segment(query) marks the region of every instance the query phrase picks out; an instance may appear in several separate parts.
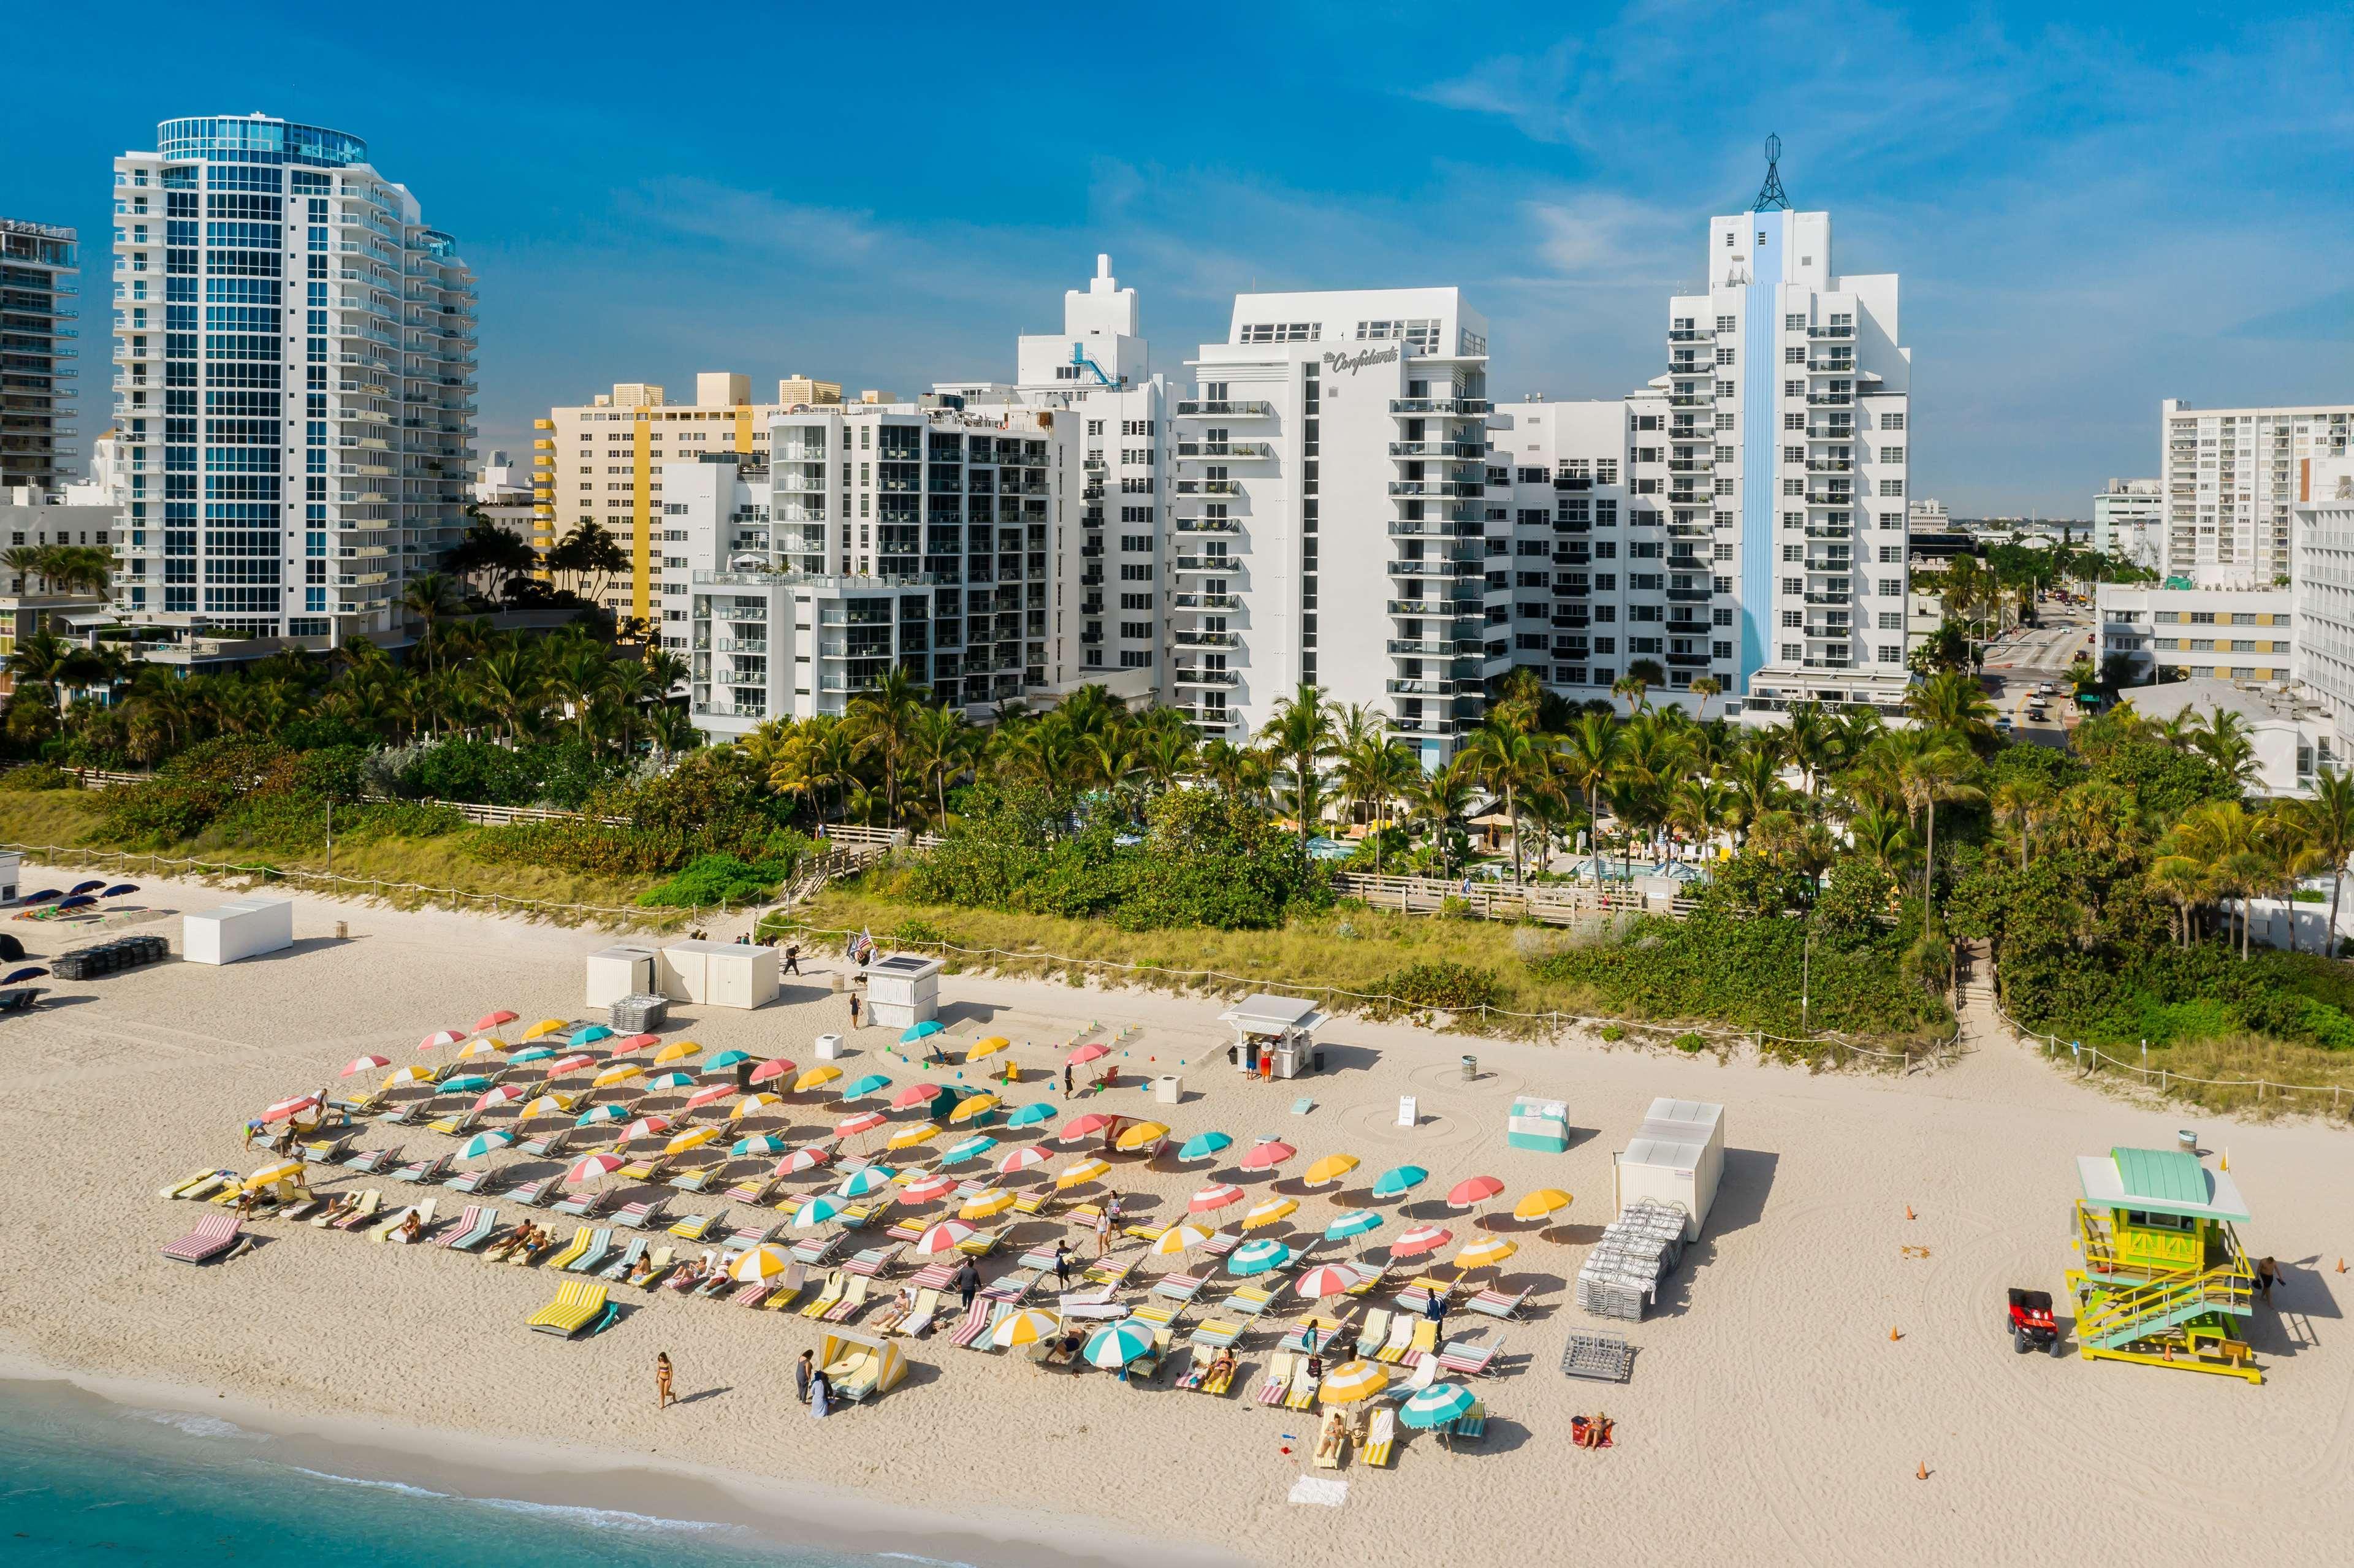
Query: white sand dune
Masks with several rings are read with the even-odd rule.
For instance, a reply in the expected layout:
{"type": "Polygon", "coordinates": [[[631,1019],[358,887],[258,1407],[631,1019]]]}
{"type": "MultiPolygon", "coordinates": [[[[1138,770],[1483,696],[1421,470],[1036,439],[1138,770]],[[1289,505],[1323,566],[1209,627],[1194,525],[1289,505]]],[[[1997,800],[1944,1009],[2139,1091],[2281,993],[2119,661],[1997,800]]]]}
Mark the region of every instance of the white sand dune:
{"type": "MultiPolygon", "coordinates": [[[[239,1146],[241,1122],[271,1100],[318,1086],[363,1050],[411,1062],[419,1037],[494,1009],[580,1018],[581,958],[598,936],[441,913],[399,913],[300,899],[295,951],[219,969],[175,962],[55,989],[58,1006],[0,1022],[0,1140],[9,1174],[0,1258],[0,1344],[55,1366],[238,1392],[274,1408],[708,1462],[936,1511],[983,1533],[1087,1538],[1087,1522],[1275,1563],[1631,1561],[1994,1563],[2339,1561],[2354,1527],[2354,1380],[2338,1255],[2354,1253],[2354,1144],[2342,1126],[2245,1126],[2125,1104],[2070,1083],[2027,1050],[1975,1030],[1976,1052],[1946,1073],[1891,1079],[1668,1057],[1590,1044],[1511,1045],[1346,1021],[1326,1031],[1335,1071],[1285,1086],[1246,1083],[1225,1063],[1214,1001],[950,977],[950,1036],[1008,1033],[1028,1080],[1013,1099],[1045,1097],[1051,1046],[1090,1020],[1141,1025],[1125,1068],[1187,1064],[1175,1130],[1282,1135],[1310,1159],[1345,1150],[1366,1162],[1341,1192],[1352,1203],[1381,1168],[1410,1160],[1432,1171],[1419,1218],[1462,1176],[1496,1174],[1511,1198],[1540,1184],[1576,1193],[1565,1227],[1522,1240],[1504,1280],[1540,1287],[1532,1322],[1510,1326],[1504,1373],[1476,1384],[1494,1415],[1483,1450],[1453,1454],[1414,1434],[1385,1472],[1351,1461],[1339,1510],[1289,1504],[1314,1416],[1257,1406],[1246,1393],[1273,1336],[1253,1337],[1236,1397],[1220,1400],[918,1341],[903,1387],[821,1425],[790,1401],[790,1369],[815,1326],[661,1292],[600,1338],[568,1345],[523,1327],[556,1287],[542,1272],[265,1223],[269,1244],[228,1266],[191,1270],[157,1254],[196,1213],[154,1192],[200,1164],[260,1164],[239,1146]],[[2288,1286],[2251,1326],[2266,1383],[2013,1352],[2000,1328],[2005,1286],[2061,1289],[2077,1153],[2171,1143],[2184,1124],[2229,1154],[2255,1216],[2243,1238],[2292,1267],[2288,1286]],[[1650,1321],[1624,1327],[1641,1351],[1628,1386],[1570,1381],[1555,1369],[1576,1311],[1566,1284],[1610,1206],[1610,1155],[1660,1094],[1724,1102],[1729,1155],[1720,1206],[1650,1321]],[[1506,1150],[1505,1107],[1522,1090],[1566,1100],[1578,1139],[1564,1156],[1506,1150]],[[1570,1416],[1604,1410],[1618,1423],[1613,1450],[1574,1449],[1570,1416]],[[651,1363],[671,1353],[691,1404],[657,1414],[651,1363]],[[1419,1096],[1422,1125],[1393,1126],[1399,1095],[1419,1096]]],[[[812,980],[757,1014],[687,1008],[664,1033],[808,1062],[811,1037],[848,1022],[820,958],[812,980]]],[[[1225,1165],[1121,1160],[1112,1181],[1145,1215],[1167,1216],[1225,1165]]],[[[1320,1227],[1335,1200],[1287,1179],[1232,1178],[1303,1197],[1297,1223],[1320,1227]]],[[[833,1119],[826,1096],[795,1097],[779,1124],[798,1140],[833,1119]]],[[[150,904],[201,909],[230,895],[142,878],[150,904]]],[[[912,1077],[871,1028],[845,1067],[912,1077]]],[[[452,1143],[416,1129],[367,1130],[362,1139],[434,1153],[452,1143]]],[[[90,938],[12,921],[37,956],[90,938]]],[[[1085,1107],[1144,1115],[1149,1097],[1125,1089],[1085,1107]]]]}

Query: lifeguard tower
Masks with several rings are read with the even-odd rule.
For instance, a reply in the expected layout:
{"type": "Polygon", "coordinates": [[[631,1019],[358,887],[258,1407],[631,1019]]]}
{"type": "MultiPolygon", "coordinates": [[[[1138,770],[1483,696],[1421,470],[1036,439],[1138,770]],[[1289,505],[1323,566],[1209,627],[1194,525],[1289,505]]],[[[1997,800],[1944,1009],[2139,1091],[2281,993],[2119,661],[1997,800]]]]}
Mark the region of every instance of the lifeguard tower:
{"type": "Polygon", "coordinates": [[[2207,1169],[2194,1153],[2119,1148],[2104,1156],[2077,1157],[2083,1196],[2076,1205],[2075,1241],[2084,1266],[2066,1272],[2066,1285],[2077,1306],[2075,1330],[2081,1355],[2218,1373],[2262,1383],[2239,1327],[2252,1313],[2254,1270],[2232,1225],[2251,1218],[2230,1174],[2207,1169]]]}

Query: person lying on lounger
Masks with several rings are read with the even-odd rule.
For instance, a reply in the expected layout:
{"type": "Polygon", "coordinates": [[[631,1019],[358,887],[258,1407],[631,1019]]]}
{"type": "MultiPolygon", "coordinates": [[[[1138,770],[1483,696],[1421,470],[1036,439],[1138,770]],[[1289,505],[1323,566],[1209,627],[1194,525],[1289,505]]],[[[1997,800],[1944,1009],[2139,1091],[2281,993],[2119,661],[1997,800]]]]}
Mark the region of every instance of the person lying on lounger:
{"type": "Polygon", "coordinates": [[[642,1287],[648,1285],[654,1277],[655,1269],[650,1256],[641,1254],[628,1277],[628,1283],[633,1286],[642,1287]]]}
{"type": "Polygon", "coordinates": [[[1236,1371],[1236,1362],[1231,1347],[1221,1349],[1204,1373],[1204,1382],[1211,1386],[1223,1387],[1230,1384],[1236,1371]]]}
{"type": "Polygon", "coordinates": [[[413,1244],[423,1234],[423,1224],[416,1210],[411,1210],[400,1225],[398,1234],[403,1244],[413,1244]]]}

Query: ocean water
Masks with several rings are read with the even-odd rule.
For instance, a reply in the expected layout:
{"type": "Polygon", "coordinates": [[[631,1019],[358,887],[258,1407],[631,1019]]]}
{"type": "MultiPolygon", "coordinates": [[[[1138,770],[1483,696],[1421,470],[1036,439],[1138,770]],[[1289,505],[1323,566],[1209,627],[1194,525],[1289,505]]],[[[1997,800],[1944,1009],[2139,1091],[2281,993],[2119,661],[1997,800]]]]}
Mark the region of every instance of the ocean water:
{"type": "Polygon", "coordinates": [[[263,1568],[444,1568],[489,1563],[504,1568],[876,1568],[939,1562],[912,1552],[846,1552],[784,1545],[737,1525],[499,1498],[497,1477],[485,1476],[465,1494],[335,1472],[292,1443],[210,1416],[115,1405],[48,1384],[0,1383],[0,1563],[14,1568],[69,1564],[245,1564],[263,1568]]]}

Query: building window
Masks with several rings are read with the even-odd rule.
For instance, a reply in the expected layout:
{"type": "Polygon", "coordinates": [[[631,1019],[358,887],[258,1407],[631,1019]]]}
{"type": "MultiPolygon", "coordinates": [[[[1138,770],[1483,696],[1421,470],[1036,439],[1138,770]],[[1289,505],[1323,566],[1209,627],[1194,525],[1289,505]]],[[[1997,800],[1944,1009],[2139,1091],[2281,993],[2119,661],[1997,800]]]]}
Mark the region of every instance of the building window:
{"type": "Polygon", "coordinates": [[[1881,645],[1878,650],[1878,662],[1882,664],[1893,665],[1901,664],[1903,659],[1901,646],[1881,645]]]}
{"type": "Polygon", "coordinates": [[[1901,497],[1903,493],[1903,482],[1899,479],[1882,478],[1879,482],[1878,494],[1882,497],[1901,497]]]}

